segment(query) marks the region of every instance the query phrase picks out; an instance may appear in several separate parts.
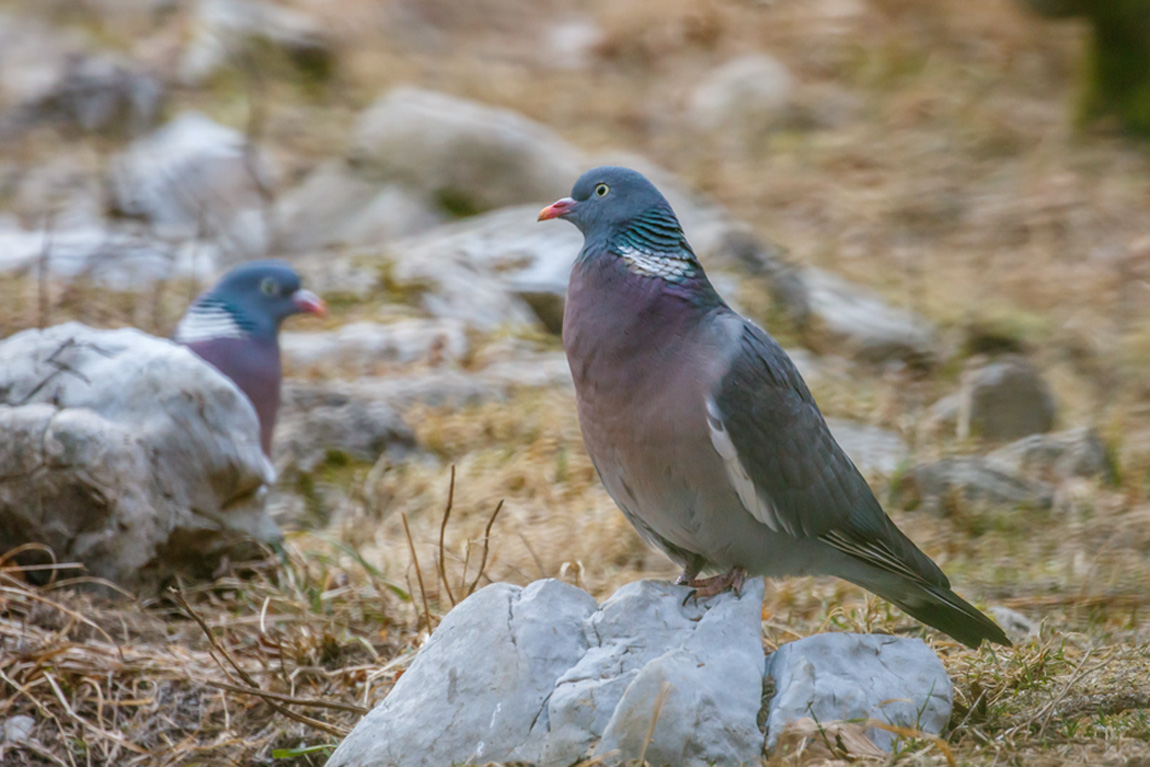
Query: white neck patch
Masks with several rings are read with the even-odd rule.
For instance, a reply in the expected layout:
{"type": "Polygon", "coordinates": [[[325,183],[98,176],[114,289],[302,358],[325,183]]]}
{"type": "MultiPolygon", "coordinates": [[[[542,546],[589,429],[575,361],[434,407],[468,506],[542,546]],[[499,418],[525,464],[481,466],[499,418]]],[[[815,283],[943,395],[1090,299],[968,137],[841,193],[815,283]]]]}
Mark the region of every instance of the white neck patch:
{"type": "Polygon", "coordinates": [[[179,323],[174,335],[176,341],[187,344],[222,338],[246,338],[249,334],[239,324],[232,312],[221,306],[215,305],[202,305],[192,307],[179,323]]]}
{"type": "Polygon", "coordinates": [[[665,253],[659,253],[640,249],[630,245],[616,247],[616,252],[625,262],[631,272],[643,276],[657,277],[673,283],[677,283],[696,274],[696,268],[690,260],[683,258],[677,254],[665,253]]]}

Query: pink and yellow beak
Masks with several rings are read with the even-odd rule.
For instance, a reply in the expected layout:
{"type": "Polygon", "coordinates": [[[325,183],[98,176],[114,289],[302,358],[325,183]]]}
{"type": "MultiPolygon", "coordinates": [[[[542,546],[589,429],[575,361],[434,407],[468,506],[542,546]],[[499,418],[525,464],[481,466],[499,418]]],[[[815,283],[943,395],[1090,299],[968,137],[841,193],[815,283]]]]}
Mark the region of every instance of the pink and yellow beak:
{"type": "Polygon", "coordinates": [[[537,220],[540,221],[563,217],[571,212],[577,204],[575,200],[569,197],[558,200],[549,206],[540,211],[537,220]]]}
{"type": "Polygon", "coordinates": [[[301,289],[294,292],[291,297],[293,302],[301,312],[313,314],[320,317],[326,316],[327,309],[324,301],[317,294],[305,289],[301,289]]]}

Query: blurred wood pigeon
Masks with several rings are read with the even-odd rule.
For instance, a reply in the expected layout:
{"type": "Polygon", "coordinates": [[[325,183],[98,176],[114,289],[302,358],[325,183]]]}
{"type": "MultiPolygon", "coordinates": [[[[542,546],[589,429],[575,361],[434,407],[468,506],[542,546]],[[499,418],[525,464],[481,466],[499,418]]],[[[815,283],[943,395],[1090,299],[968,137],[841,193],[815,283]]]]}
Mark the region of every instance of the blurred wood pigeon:
{"type": "Polygon", "coordinates": [[[570,274],[562,338],[576,386],[578,412],[585,445],[606,489],[642,537],[684,568],[678,580],[705,597],[739,586],[748,574],[770,576],[830,574],[847,580],[890,600],[911,615],[974,648],[984,639],[1009,646],[1008,638],[994,622],[950,590],[948,577],[890,521],[859,471],[836,442],[794,364],[771,336],[729,308],[712,287],[666,199],[642,174],[621,167],[599,167],[577,179],[571,197],[561,199],[539,213],[539,219],[563,218],[578,226],[586,239],[570,274]],[[698,577],[705,570],[722,573],[709,578],[698,577]]]}
{"type": "Polygon", "coordinates": [[[308,313],[324,316],[326,309],[324,302],[312,292],[302,289],[299,275],[285,262],[274,260],[256,260],[236,267],[223,276],[215,286],[201,294],[188,309],[175,330],[174,340],[186,346],[231,379],[250,399],[258,415],[262,449],[269,455],[279,405],[282,376],[278,332],[282,321],[293,314],[308,313]]]}

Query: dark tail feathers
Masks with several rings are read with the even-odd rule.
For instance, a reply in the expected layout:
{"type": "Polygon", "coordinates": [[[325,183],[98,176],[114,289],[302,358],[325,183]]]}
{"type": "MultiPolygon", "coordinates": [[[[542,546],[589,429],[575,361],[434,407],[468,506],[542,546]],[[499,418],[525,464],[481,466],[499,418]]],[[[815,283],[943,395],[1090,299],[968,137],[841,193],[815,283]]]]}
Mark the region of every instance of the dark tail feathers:
{"type": "Polygon", "coordinates": [[[919,582],[909,583],[905,579],[895,593],[891,588],[876,588],[876,584],[859,584],[891,602],[916,619],[939,630],[971,648],[977,648],[983,639],[1009,648],[1012,644],[1003,631],[995,622],[948,588],[919,582]]]}

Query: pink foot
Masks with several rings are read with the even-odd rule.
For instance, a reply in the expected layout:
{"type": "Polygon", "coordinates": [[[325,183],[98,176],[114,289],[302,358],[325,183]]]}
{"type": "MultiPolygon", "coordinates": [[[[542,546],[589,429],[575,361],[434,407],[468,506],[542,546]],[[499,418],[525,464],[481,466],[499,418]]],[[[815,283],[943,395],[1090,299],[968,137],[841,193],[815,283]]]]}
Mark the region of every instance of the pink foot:
{"type": "Polygon", "coordinates": [[[724,573],[706,578],[688,580],[683,584],[689,586],[694,590],[686,598],[708,598],[732,589],[738,597],[740,594],[747,575],[746,569],[737,566],[724,573]]]}

